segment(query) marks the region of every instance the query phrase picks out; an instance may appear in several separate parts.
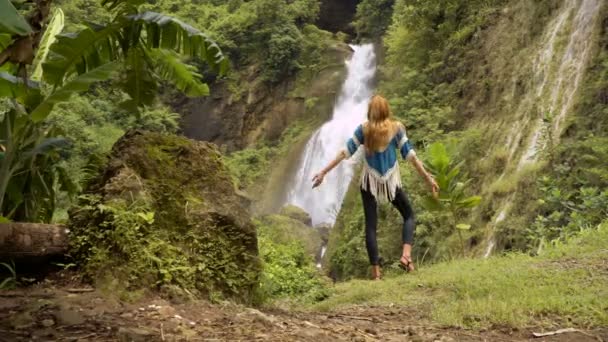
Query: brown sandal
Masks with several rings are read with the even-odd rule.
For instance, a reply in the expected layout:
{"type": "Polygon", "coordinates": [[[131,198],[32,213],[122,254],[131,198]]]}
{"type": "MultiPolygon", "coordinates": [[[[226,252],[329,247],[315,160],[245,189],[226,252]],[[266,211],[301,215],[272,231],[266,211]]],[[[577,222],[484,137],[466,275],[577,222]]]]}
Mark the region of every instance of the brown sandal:
{"type": "Polygon", "coordinates": [[[414,271],[415,269],[413,262],[410,256],[402,256],[400,260],[399,267],[403,269],[403,270],[407,272],[414,271]]]}
{"type": "Polygon", "coordinates": [[[378,266],[372,266],[372,280],[381,280],[381,274],[380,267],[378,266]]]}

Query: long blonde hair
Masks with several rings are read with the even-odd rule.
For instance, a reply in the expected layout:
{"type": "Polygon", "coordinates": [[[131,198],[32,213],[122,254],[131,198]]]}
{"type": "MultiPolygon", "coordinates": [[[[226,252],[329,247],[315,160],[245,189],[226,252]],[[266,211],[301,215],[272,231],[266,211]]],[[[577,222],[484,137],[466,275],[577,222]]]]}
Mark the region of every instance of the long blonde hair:
{"type": "Polygon", "coordinates": [[[370,101],[367,114],[368,122],[363,126],[364,139],[364,143],[367,153],[370,154],[373,152],[380,151],[386,147],[398,129],[398,123],[392,120],[392,114],[387,100],[383,97],[379,95],[374,95],[370,101]]]}

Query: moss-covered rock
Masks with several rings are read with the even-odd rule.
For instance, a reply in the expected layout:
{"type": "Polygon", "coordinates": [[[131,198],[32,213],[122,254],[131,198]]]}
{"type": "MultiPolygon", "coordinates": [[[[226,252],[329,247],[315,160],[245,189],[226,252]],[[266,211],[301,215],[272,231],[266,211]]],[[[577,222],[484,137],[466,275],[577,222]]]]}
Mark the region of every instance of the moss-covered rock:
{"type": "Polygon", "coordinates": [[[131,130],[115,144],[107,164],[89,184],[76,209],[70,212],[70,224],[73,255],[86,273],[94,279],[113,279],[113,286],[125,289],[151,289],[177,286],[197,295],[224,296],[245,300],[249,299],[258,282],[260,267],[255,226],[251,223],[247,208],[247,200],[235,192],[235,187],[215,145],[190,140],[182,137],[131,130]]]}
{"type": "Polygon", "coordinates": [[[308,226],[312,226],[312,220],[310,216],[307,212],[300,208],[296,206],[292,205],[287,205],[281,209],[280,214],[301,222],[308,226]]]}
{"type": "Polygon", "coordinates": [[[295,218],[280,214],[262,216],[258,220],[258,228],[261,234],[270,237],[273,243],[288,245],[292,243],[298,243],[302,245],[308,255],[314,259],[317,259],[323,241],[319,230],[307,225],[300,220],[295,218]]]}

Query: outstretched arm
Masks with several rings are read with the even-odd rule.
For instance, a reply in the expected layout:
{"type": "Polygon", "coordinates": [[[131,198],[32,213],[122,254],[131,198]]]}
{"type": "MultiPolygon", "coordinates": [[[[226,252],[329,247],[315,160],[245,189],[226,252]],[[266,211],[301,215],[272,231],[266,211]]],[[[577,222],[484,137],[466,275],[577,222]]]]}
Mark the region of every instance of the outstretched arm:
{"type": "Polygon", "coordinates": [[[340,162],[346,158],[346,153],[343,149],[326,167],[313,177],[313,189],[321,184],[323,180],[325,175],[337,166],[340,162]]]}
{"type": "Polygon", "coordinates": [[[341,150],[338,154],[326,167],[313,177],[313,188],[318,187],[323,181],[324,176],[339,164],[342,160],[350,158],[358,149],[363,143],[364,138],[363,129],[363,125],[359,125],[355,131],[353,135],[347,142],[345,148],[341,150]]]}
{"type": "Polygon", "coordinates": [[[414,155],[409,158],[408,158],[414,167],[420,175],[424,178],[427,183],[431,188],[434,197],[438,197],[439,191],[439,187],[438,185],[430,173],[428,173],[424,167],[422,162],[417,158],[418,157],[414,155]]]}

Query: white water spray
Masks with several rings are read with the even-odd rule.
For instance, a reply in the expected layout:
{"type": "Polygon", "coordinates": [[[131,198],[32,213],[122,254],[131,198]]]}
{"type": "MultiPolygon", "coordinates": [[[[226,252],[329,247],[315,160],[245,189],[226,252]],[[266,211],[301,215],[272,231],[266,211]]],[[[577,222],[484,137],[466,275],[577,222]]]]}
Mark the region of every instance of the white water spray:
{"type": "Polygon", "coordinates": [[[373,44],[366,44],[359,46],[352,46],[354,53],[351,59],[346,62],[347,68],[347,76],[342,88],[341,93],[334,107],[332,118],[316,131],[308,142],[300,162],[296,177],[288,187],[287,203],[300,207],[311,215],[313,225],[324,224],[333,225],[353,175],[353,162],[349,161],[344,162],[326,176],[324,182],[319,188],[311,189],[313,176],[338,154],[340,150],[345,148],[347,140],[351,137],[357,126],[365,120],[369,100],[372,94],[371,84],[376,71],[376,60],[373,44]]]}

